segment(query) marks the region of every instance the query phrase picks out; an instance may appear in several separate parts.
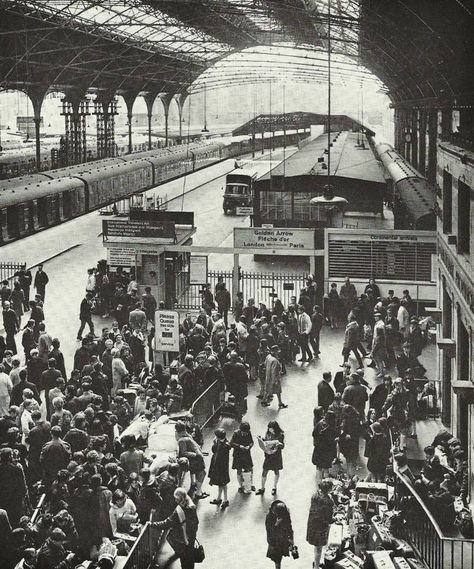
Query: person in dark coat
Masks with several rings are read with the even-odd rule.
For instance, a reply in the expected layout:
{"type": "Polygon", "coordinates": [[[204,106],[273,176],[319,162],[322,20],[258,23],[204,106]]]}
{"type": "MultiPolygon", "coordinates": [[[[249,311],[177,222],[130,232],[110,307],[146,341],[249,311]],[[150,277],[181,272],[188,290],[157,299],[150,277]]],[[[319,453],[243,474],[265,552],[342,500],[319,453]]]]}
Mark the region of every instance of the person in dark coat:
{"type": "Polygon", "coordinates": [[[24,515],[25,503],[28,492],[23,468],[18,464],[13,464],[13,456],[12,449],[7,447],[0,450],[0,507],[6,511],[12,527],[17,527],[20,519],[24,515]]]}
{"type": "Polygon", "coordinates": [[[64,356],[60,349],[60,342],[58,338],[54,338],[52,341],[52,348],[49,354],[49,358],[54,358],[56,362],[56,369],[61,372],[61,376],[66,380],[67,378],[64,359],[64,356]]]}
{"type": "Polygon", "coordinates": [[[270,421],[267,427],[267,431],[264,438],[260,439],[261,443],[265,448],[265,457],[263,465],[261,487],[256,493],[258,495],[263,495],[265,491],[265,487],[268,471],[272,470],[275,476],[274,481],[274,486],[272,490],[272,495],[276,495],[280,472],[283,468],[282,451],[285,445],[284,440],[284,432],[279,425],[277,421],[270,421]]]}
{"type": "Polygon", "coordinates": [[[237,470],[237,478],[239,485],[239,492],[246,494],[244,482],[244,473],[250,473],[250,480],[251,486],[250,491],[255,491],[255,488],[253,484],[253,463],[251,455],[251,450],[254,444],[253,437],[251,433],[249,422],[242,421],[238,429],[234,432],[230,442],[231,447],[234,449],[233,456],[232,469],[237,470]]]}
{"type": "Polygon", "coordinates": [[[322,381],[319,382],[317,387],[318,399],[318,405],[322,407],[326,413],[334,398],[334,391],[330,384],[332,377],[331,372],[324,372],[322,381]]]}
{"type": "Polygon", "coordinates": [[[286,505],[280,500],[275,500],[271,505],[265,520],[266,533],[268,546],[266,556],[274,562],[276,569],[280,569],[283,556],[288,557],[293,546],[294,540],[293,531],[290,513],[286,505]]]}
{"type": "Polygon", "coordinates": [[[306,539],[308,543],[314,546],[315,550],[315,558],[313,567],[319,568],[323,546],[327,545],[329,529],[333,516],[334,504],[329,494],[332,488],[332,482],[329,480],[324,480],[320,482],[318,491],[312,495],[307,525],[307,534],[306,539]]]}
{"type": "Polygon", "coordinates": [[[25,359],[26,363],[29,359],[31,350],[35,348],[37,344],[36,344],[34,328],[35,324],[34,320],[30,319],[27,323],[25,328],[23,329],[22,342],[23,349],[24,349],[25,359]]]}
{"type": "Polygon", "coordinates": [[[19,321],[16,312],[11,308],[9,300],[3,303],[4,308],[3,313],[3,325],[5,330],[6,336],[6,345],[7,349],[11,350],[14,356],[17,352],[15,339],[15,335],[19,330],[19,321]]]}
{"type": "Polygon", "coordinates": [[[342,398],[343,402],[354,407],[358,413],[361,421],[365,418],[365,405],[368,398],[367,389],[360,384],[360,376],[356,373],[352,373],[347,386],[344,390],[342,398]]]}
{"type": "Polygon", "coordinates": [[[85,365],[89,365],[91,362],[91,356],[90,351],[88,348],[89,341],[86,336],[86,338],[82,339],[82,343],[80,347],[76,351],[74,357],[74,369],[80,370],[81,374],[85,365]]]}
{"type": "Polygon", "coordinates": [[[75,557],[74,553],[67,551],[64,546],[64,542],[66,541],[66,536],[62,530],[58,528],[54,528],[50,535],[42,545],[38,552],[36,569],[69,569],[75,566],[74,565],[73,561],[75,557]]]}
{"type": "Polygon", "coordinates": [[[360,331],[355,314],[351,313],[348,318],[348,323],[345,330],[344,343],[342,353],[344,359],[343,363],[347,363],[351,350],[357,359],[359,367],[362,368],[363,366],[363,362],[361,356],[359,352],[360,338],[360,331]]]}
{"type": "Polygon", "coordinates": [[[42,472],[40,460],[41,451],[43,447],[51,438],[50,432],[51,426],[49,422],[42,420],[41,413],[38,409],[32,413],[32,419],[34,423],[34,427],[29,432],[26,439],[29,446],[28,451],[28,468],[27,475],[30,486],[40,480],[42,476],[42,472]]]}
{"type": "Polygon", "coordinates": [[[51,440],[44,445],[39,459],[43,469],[43,482],[48,489],[56,476],[59,470],[66,469],[71,457],[70,446],[61,439],[62,430],[58,425],[51,428],[51,440]]]}
{"type": "Polygon", "coordinates": [[[107,487],[102,484],[102,478],[100,474],[95,474],[91,476],[90,484],[92,491],[90,497],[91,509],[93,517],[92,524],[93,532],[93,536],[97,544],[100,544],[103,537],[112,538],[112,529],[110,521],[109,511],[112,497],[112,493],[107,487]]]}
{"type": "Polygon", "coordinates": [[[236,351],[230,353],[230,361],[223,365],[223,373],[227,391],[235,397],[237,408],[242,415],[246,412],[247,408],[246,399],[248,395],[248,388],[247,384],[248,380],[248,375],[245,366],[238,361],[238,355],[236,351]]]}
{"type": "Polygon", "coordinates": [[[15,385],[12,389],[10,401],[10,405],[20,406],[23,401],[23,392],[25,389],[29,389],[33,392],[33,396],[40,406],[42,402],[40,397],[39,392],[35,384],[27,380],[28,374],[27,369],[21,369],[19,373],[20,382],[15,385]]]}
{"type": "Polygon", "coordinates": [[[311,318],[312,325],[310,335],[310,343],[312,347],[314,353],[314,357],[318,359],[320,352],[320,335],[322,327],[324,323],[324,316],[319,306],[315,304],[311,318]]]}
{"type": "Polygon", "coordinates": [[[384,432],[382,425],[378,422],[374,422],[371,427],[371,433],[369,433],[369,438],[366,443],[367,467],[370,473],[369,477],[371,482],[379,482],[383,481],[390,458],[390,452],[391,446],[390,441],[384,432]]]}
{"type": "Polygon", "coordinates": [[[349,381],[351,372],[351,366],[347,361],[343,366],[342,370],[336,372],[333,383],[334,387],[336,393],[338,393],[342,395],[344,391],[347,386],[347,382],[349,381]]]}
{"type": "Polygon", "coordinates": [[[180,472],[180,466],[176,463],[170,463],[167,469],[158,476],[157,481],[161,502],[157,513],[158,521],[164,520],[172,514],[176,506],[174,495],[175,490],[178,488],[178,483],[180,472]]]}
{"type": "Polygon", "coordinates": [[[360,417],[356,409],[351,405],[345,404],[342,411],[341,420],[341,432],[338,437],[340,450],[346,459],[347,473],[351,476],[355,474],[355,469],[359,456],[360,417]]]}
{"type": "Polygon", "coordinates": [[[177,488],[174,493],[176,503],[176,507],[172,514],[165,520],[158,522],[152,522],[152,526],[162,530],[170,529],[167,535],[167,541],[173,549],[176,555],[180,560],[182,569],[194,569],[195,565],[194,558],[194,549],[199,521],[197,516],[196,507],[187,493],[183,488],[177,488]],[[185,528],[185,533],[183,530],[183,525],[185,528]]]}
{"type": "Polygon", "coordinates": [[[40,264],[35,275],[34,282],[34,287],[36,288],[37,294],[41,296],[42,301],[45,302],[45,292],[46,286],[49,282],[49,278],[47,274],[43,270],[43,266],[44,265],[40,264]]]}
{"type": "Polygon", "coordinates": [[[229,471],[229,455],[231,447],[226,437],[225,429],[219,428],[214,431],[215,436],[212,447],[212,456],[209,471],[210,485],[218,485],[218,497],[209,503],[217,505],[224,509],[228,507],[229,503],[227,493],[227,486],[230,480],[229,471]],[[222,501],[222,495],[225,500],[222,501]]]}
{"type": "Polygon", "coordinates": [[[320,420],[314,428],[312,433],[314,446],[312,458],[313,463],[321,473],[322,478],[329,477],[329,470],[337,454],[336,441],[336,420],[334,413],[328,411],[322,420],[320,420]]]}
{"type": "Polygon", "coordinates": [[[154,475],[149,468],[143,468],[139,474],[142,487],[138,498],[137,507],[137,512],[141,523],[146,523],[155,512],[159,511],[161,505],[161,501],[158,484],[154,475]]]}
{"type": "Polygon", "coordinates": [[[230,292],[226,288],[225,282],[222,282],[219,289],[216,288],[215,298],[217,305],[218,312],[223,316],[226,329],[228,326],[228,312],[230,308],[231,304],[231,299],[230,292]]]}
{"type": "Polygon", "coordinates": [[[385,375],[381,384],[377,385],[373,391],[370,396],[369,404],[371,408],[375,409],[377,419],[381,416],[383,411],[383,407],[391,391],[392,387],[392,379],[390,375],[385,375]]]}

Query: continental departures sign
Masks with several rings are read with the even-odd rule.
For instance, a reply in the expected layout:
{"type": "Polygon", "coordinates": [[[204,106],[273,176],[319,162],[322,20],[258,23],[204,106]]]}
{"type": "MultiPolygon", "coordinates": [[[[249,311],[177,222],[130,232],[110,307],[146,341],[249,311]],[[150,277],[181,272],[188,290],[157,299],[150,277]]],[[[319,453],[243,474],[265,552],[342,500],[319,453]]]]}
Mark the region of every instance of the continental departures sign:
{"type": "Polygon", "coordinates": [[[124,238],[128,239],[147,238],[161,238],[170,239],[175,237],[175,226],[173,222],[167,221],[116,220],[103,220],[103,235],[105,242],[111,238],[124,238]]]}
{"type": "Polygon", "coordinates": [[[314,250],[314,229],[286,228],[234,228],[234,248],[273,249],[286,250],[314,250]]]}

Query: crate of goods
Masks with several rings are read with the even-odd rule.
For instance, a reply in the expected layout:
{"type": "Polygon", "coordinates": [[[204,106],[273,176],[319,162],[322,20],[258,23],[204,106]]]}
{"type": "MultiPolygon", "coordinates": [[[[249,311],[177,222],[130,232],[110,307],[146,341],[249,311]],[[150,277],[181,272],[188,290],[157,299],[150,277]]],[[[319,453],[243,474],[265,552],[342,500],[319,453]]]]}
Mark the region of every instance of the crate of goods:
{"type": "Polygon", "coordinates": [[[387,484],[381,483],[369,482],[361,481],[356,484],[356,499],[359,499],[360,494],[368,495],[369,494],[382,497],[388,500],[389,494],[388,488],[387,484]]]}

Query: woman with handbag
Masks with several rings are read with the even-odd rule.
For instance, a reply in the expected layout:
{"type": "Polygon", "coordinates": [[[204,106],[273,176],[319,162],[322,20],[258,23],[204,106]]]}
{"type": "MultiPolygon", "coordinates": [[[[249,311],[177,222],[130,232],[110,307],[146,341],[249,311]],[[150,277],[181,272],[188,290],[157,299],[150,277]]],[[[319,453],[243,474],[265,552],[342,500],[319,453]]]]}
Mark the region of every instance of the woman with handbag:
{"type": "Polygon", "coordinates": [[[323,547],[327,544],[329,528],[332,521],[334,504],[332,498],[328,495],[332,488],[332,481],[325,479],[320,482],[318,491],[312,496],[307,525],[307,535],[306,539],[308,543],[314,546],[315,550],[315,559],[312,567],[319,569],[320,563],[323,547]]]}
{"type": "Polygon", "coordinates": [[[204,558],[204,551],[202,547],[196,540],[196,536],[199,523],[196,507],[187,493],[184,488],[177,488],[174,493],[174,497],[177,505],[173,512],[167,519],[160,522],[151,522],[154,527],[164,530],[170,529],[166,539],[180,560],[182,569],[193,569],[196,562],[201,562],[204,558]]]}
{"type": "Polygon", "coordinates": [[[282,557],[288,557],[293,551],[294,546],[293,537],[293,531],[290,514],[288,509],[284,502],[276,499],[271,505],[265,521],[268,547],[266,556],[275,563],[275,569],[280,569],[281,565],[282,557]]]}

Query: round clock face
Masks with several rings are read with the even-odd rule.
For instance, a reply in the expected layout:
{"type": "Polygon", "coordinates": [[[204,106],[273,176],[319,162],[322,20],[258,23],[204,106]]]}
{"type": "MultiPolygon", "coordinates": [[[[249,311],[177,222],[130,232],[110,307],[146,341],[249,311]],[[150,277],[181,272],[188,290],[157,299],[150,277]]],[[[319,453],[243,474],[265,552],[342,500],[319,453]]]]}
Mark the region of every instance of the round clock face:
{"type": "Polygon", "coordinates": [[[411,142],[411,134],[409,133],[405,133],[405,141],[407,142],[411,142]]]}

